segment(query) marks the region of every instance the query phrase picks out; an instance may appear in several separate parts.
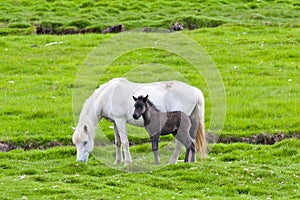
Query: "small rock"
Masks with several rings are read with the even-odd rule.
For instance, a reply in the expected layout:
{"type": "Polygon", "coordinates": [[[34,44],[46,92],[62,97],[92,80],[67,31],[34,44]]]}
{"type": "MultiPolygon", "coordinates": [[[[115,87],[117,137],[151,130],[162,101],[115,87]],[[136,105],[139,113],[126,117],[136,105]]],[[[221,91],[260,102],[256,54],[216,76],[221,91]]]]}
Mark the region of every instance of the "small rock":
{"type": "Polygon", "coordinates": [[[184,29],[184,25],[182,23],[176,22],[171,28],[171,30],[176,31],[180,31],[184,29]]]}
{"type": "Polygon", "coordinates": [[[104,34],[109,33],[117,33],[125,31],[125,29],[124,25],[120,24],[121,25],[110,26],[105,29],[105,31],[104,29],[102,33],[104,34]]]}

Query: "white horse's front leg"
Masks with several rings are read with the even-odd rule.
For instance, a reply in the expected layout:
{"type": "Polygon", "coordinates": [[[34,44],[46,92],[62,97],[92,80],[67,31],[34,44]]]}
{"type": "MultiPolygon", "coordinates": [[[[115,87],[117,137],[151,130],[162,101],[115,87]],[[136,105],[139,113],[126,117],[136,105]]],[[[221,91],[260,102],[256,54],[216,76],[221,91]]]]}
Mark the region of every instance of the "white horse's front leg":
{"type": "Polygon", "coordinates": [[[119,134],[122,146],[123,146],[125,161],[125,166],[130,163],[132,162],[132,161],[129,149],[129,143],[126,128],[126,120],[120,119],[116,119],[115,122],[115,124],[119,134]]]}
{"type": "Polygon", "coordinates": [[[172,155],[169,161],[170,164],[173,164],[177,162],[181,149],[183,145],[181,142],[176,139],[175,138],[176,144],[176,146],[172,155]]]}
{"type": "Polygon", "coordinates": [[[115,137],[116,153],[116,159],[114,163],[115,164],[119,164],[123,161],[123,157],[121,149],[121,141],[117,126],[116,125],[114,122],[114,133],[115,137]]]}

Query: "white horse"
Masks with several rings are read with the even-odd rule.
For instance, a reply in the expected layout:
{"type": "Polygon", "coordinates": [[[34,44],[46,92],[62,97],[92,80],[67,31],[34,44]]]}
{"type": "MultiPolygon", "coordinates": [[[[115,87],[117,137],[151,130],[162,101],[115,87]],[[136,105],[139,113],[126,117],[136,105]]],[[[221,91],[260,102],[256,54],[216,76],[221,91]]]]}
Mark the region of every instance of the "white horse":
{"type": "MultiPolygon", "coordinates": [[[[86,162],[90,153],[93,151],[95,130],[100,119],[104,118],[114,123],[114,129],[116,149],[116,156],[115,165],[123,161],[122,150],[123,145],[125,161],[125,165],[132,162],[129,147],[129,143],[126,128],[126,123],[137,126],[144,127],[143,119],[133,120],[134,102],[131,96],[150,95],[152,101],[160,111],[164,112],[177,111],[183,111],[191,120],[192,126],[189,133],[195,138],[196,134],[200,136],[197,142],[200,149],[199,148],[201,158],[206,156],[206,142],[204,128],[204,98],[202,92],[197,88],[178,81],[157,82],[144,84],[136,83],[131,82],[124,78],[115,78],[104,84],[94,91],[92,95],[86,100],[81,111],[78,124],[74,129],[74,133],[72,139],[77,149],[77,161],[86,162]]],[[[176,163],[183,144],[176,140],[176,146],[169,163],[176,163]]]]}

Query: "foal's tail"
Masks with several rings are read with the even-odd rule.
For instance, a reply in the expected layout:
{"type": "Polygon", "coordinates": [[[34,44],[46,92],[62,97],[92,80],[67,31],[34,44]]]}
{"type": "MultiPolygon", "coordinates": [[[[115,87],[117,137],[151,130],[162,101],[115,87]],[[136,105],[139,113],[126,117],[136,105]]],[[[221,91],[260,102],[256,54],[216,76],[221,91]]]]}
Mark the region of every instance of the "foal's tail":
{"type": "Polygon", "coordinates": [[[202,93],[200,90],[196,89],[198,94],[197,106],[197,116],[199,120],[196,132],[196,140],[195,144],[197,153],[199,154],[200,158],[205,158],[207,154],[206,149],[207,151],[206,142],[205,130],[204,121],[204,98],[202,93]]]}

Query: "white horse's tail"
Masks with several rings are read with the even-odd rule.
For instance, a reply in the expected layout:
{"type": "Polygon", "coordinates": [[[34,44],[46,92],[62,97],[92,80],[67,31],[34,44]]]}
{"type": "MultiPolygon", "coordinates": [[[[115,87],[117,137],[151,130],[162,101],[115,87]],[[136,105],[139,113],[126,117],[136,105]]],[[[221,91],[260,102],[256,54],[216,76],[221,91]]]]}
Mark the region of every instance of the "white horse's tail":
{"type": "Polygon", "coordinates": [[[206,139],[204,127],[204,121],[203,123],[201,119],[200,121],[197,128],[196,135],[196,151],[200,154],[198,155],[202,158],[205,158],[207,154],[206,153],[206,139]]]}
{"type": "Polygon", "coordinates": [[[199,120],[196,132],[196,140],[195,144],[197,153],[199,154],[200,158],[205,158],[207,154],[206,139],[205,133],[204,116],[204,98],[202,92],[197,89],[197,103],[196,107],[199,120]]]}

